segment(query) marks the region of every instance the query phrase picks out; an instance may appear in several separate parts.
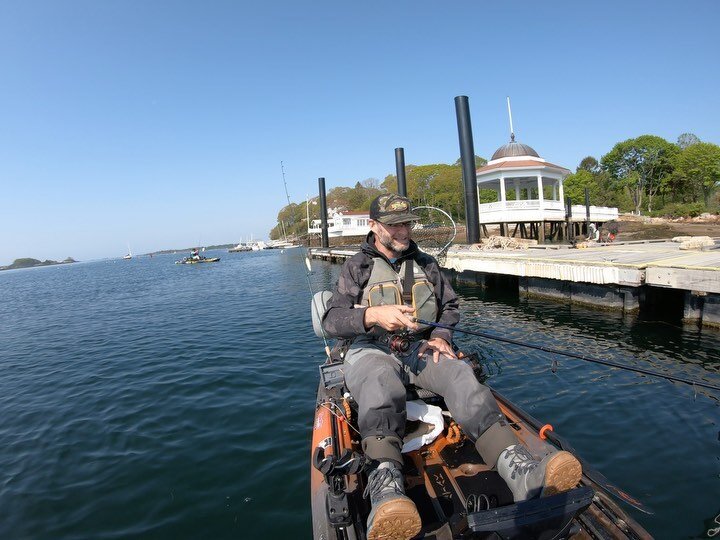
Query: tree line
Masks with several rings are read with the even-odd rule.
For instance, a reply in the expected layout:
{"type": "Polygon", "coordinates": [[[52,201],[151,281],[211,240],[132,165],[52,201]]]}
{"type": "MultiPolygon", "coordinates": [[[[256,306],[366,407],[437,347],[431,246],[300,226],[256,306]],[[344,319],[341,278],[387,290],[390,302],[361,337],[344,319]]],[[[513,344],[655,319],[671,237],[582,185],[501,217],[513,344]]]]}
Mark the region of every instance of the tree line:
{"type": "MultiPolygon", "coordinates": [[[[564,180],[564,193],[576,204],[583,204],[587,187],[592,205],[617,207],[622,212],[673,217],[698,215],[704,212],[718,213],[720,206],[720,146],[702,141],[693,134],[684,132],[674,144],[656,135],[644,135],[617,143],[610,151],[597,159],[590,155],[581,160],[575,171],[564,180]]],[[[441,207],[461,223],[465,218],[464,195],[461,162],[450,164],[406,165],[406,180],[408,195],[416,206],[424,205],[441,207]]],[[[382,182],[374,178],[358,181],[354,187],[334,187],[326,195],[328,208],[347,211],[367,211],[372,200],[381,193],[397,191],[397,177],[390,173],[382,182]]],[[[306,235],[308,212],[311,220],[320,218],[319,203],[317,196],[308,202],[293,203],[281,209],[278,215],[278,225],[269,233],[272,239],[306,235]]],[[[480,203],[497,201],[496,190],[480,189],[480,203]]],[[[476,155],[476,168],[485,165],[488,161],[476,155]]],[[[508,190],[508,199],[514,198],[514,190],[508,190]]],[[[550,188],[546,187],[545,197],[550,198],[550,188]]]]}

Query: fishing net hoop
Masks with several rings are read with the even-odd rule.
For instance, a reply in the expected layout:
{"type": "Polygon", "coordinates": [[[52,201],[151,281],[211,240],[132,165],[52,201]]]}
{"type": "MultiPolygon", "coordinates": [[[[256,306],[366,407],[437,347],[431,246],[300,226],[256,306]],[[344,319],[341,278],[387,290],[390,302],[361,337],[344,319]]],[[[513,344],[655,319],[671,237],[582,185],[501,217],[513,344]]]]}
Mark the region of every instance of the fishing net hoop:
{"type": "Polygon", "coordinates": [[[444,264],[447,254],[448,249],[457,235],[457,226],[450,214],[437,207],[424,205],[411,208],[413,212],[424,218],[432,216],[437,218],[428,223],[417,222],[421,226],[415,225],[412,232],[413,238],[421,250],[435,257],[441,265],[444,264]],[[439,213],[442,217],[438,219],[438,214],[434,213],[439,213]]]}

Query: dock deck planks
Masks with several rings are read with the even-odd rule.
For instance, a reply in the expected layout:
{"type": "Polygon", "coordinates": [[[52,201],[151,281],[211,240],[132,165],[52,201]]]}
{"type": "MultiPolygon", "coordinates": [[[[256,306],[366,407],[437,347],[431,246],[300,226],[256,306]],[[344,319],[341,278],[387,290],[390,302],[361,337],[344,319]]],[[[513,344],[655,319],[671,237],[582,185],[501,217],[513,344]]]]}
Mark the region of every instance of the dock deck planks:
{"type": "MultiPolygon", "coordinates": [[[[709,293],[720,293],[720,243],[716,240],[716,247],[708,250],[679,250],[679,244],[671,241],[647,241],[610,244],[581,249],[572,249],[555,245],[533,247],[523,250],[496,250],[482,251],[466,245],[457,245],[450,248],[443,266],[459,272],[471,271],[527,277],[533,277],[599,284],[613,284],[638,287],[644,284],[709,293]]],[[[346,259],[359,250],[345,246],[341,248],[311,248],[311,257],[327,259],[346,259]]]]}

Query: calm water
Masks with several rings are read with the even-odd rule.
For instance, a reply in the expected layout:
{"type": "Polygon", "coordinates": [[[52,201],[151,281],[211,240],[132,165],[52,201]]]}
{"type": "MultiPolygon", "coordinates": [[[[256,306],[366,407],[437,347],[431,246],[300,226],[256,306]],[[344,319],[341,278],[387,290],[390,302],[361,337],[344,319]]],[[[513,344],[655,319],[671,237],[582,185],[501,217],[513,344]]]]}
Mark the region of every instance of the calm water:
{"type": "MultiPolygon", "coordinates": [[[[99,262],[0,273],[0,442],[0,538],[305,538],[310,536],[309,471],[310,434],[322,347],[309,323],[309,297],[301,250],[227,254],[219,264],[188,266],[171,264],[181,255],[99,262]]],[[[661,538],[699,537],[720,509],[719,397],[663,381],[563,358],[556,374],[550,369],[553,358],[545,353],[458,336],[463,348],[479,351],[492,372],[491,384],[570,439],[580,453],[610,479],[655,509],[655,516],[633,515],[653,534],[661,538]]],[[[631,363],[674,374],[720,383],[720,334],[551,303],[485,295],[477,289],[461,287],[465,326],[631,363]]],[[[340,266],[314,261],[313,288],[331,288],[340,266]]]]}

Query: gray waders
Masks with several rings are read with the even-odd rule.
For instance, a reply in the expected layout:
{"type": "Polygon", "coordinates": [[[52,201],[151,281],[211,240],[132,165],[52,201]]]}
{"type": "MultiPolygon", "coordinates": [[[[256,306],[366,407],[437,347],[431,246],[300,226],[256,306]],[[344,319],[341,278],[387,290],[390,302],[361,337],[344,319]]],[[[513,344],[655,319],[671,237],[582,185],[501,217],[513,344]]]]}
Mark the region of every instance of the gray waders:
{"type": "Polygon", "coordinates": [[[359,428],[362,438],[363,449],[367,456],[379,461],[392,460],[402,465],[401,451],[406,419],[406,384],[411,383],[443,396],[450,412],[455,420],[472,440],[476,441],[476,448],[486,464],[494,467],[501,452],[509,446],[517,444],[518,440],[506,422],[490,390],[478,382],[470,366],[461,360],[451,359],[441,356],[437,365],[433,362],[432,351],[419,358],[417,352],[422,342],[415,342],[407,355],[397,355],[383,344],[361,335],[350,347],[345,357],[344,366],[345,381],[359,407],[359,428]]]}

